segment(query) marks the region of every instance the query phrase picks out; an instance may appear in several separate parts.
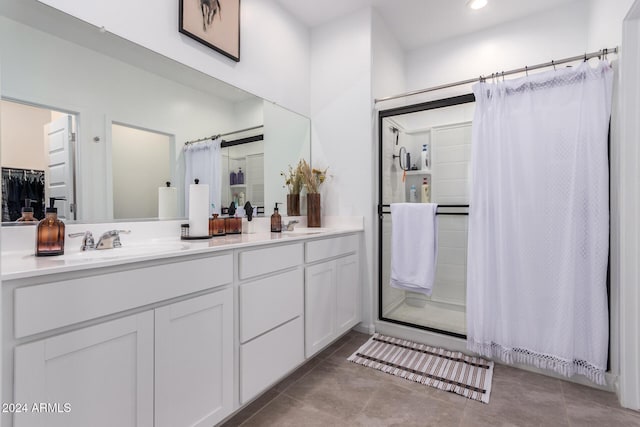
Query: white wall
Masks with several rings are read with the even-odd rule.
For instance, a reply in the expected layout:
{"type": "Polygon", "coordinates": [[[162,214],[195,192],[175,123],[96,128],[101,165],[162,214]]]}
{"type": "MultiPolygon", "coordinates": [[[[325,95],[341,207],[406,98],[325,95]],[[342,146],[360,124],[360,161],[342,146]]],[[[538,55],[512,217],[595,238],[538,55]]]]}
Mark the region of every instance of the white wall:
{"type": "Polygon", "coordinates": [[[640,72],[640,0],[635,0],[624,23],[624,52],[621,61],[621,80],[624,90],[620,95],[620,143],[612,147],[618,167],[617,176],[620,194],[617,202],[620,207],[620,216],[616,224],[612,220],[612,230],[617,230],[619,238],[614,247],[620,255],[618,263],[612,271],[612,284],[616,282],[620,284],[621,319],[620,330],[620,345],[621,349],[620,366],[621,374],[619,395],[622,405],[629,408],[640,410],[640,289],[638,285],[640,281],[640,267],[638,261],[640,254],[640,227],[638,222],[640,203],[640,170],[637,166],[640,162],[640,150],[638,143],[640,136],[640,126],[637,119],[640,106],[640,87],[638,79],[640,72]]]}
{"type": "Polygon", "coordinates": [[[588,38],[588,50],[592,51],[619,46],[622,42],[622,23],[625,16],[631,7],[633,0],[590,0],[588,22],[589,27],[588,38]]]}
{"type": "Polygon", "coordinates": [[[309,113],[309,31],[274,0],[242,0],[241,11],[241,40],[240,63],[235,62],[187,37],[178,33],[178,1],[157,1],[152,4],[143,1],[115,0],[101,2],[81,0],[40,0],[45,3],[113,33],[247,91],[305,115],[309,113]]]}
{"type": "Polygon", "coordinates": [[[372,89],[374,98],[399,94],[405,92],[406,88],[405,77],[405,54],[403,49],[377,10],[372,10],[372,89]]]}
{"type": "MultiPolygon", "coordinates": [[[[492,73],[577,55],[586,51],[588,38],[587,23],[589,13],[587,1],[577,1],[546,12],[514,21],[485,30],[440,42],[407,52],[406,57],[406,73],[407,90],[415,90],[471,78],[492,73]]],[[[460,87],[449,91],[441,91],[428,95],[433,99],[442,98],[443,94],[450,95],[470,92],[470,87],[460,87]]]]}
{"type": "Polygon", "coordinates": [[[330,176],[321,189],[323,215],[351,215],[364,216],[365,232],[365,256],[362,260],[361,270],[364,275],[365,292],[363,296],[364,322],[368,327],[372,322],[373,256],[374,249],[373,236],[374,198],[372,183],[374,178],[373,165],[373,155],[376,145],[371,137],[372,133],[371,30],[372,11],[369,7],[313,29],[311,37],[311,91],[312,153],[313,165],[320,168],[329,167],[328,172],[330,176]]]}
{"type": "Polygon", "coordinates": [[[165,135],[113,124],[112,131],[113,203],[113,211],[114,219],[151,218],[158,218],[158,187],[165,187],[165,182],[171,180],[170,160],[172,147],[170,138],[165,135]]]}
{"type": "MultiPolygon", "coordinates": [[[[111,171],[105,160],[110,155],[109,138],[112,121],[175,136],[177,148],[185,141],[235,129],[234,107],[232,103],[131,66],[119,61],[5,18],[0,18],[0,45],[3,54],[2,73],[2,87],[4,96],[79,114],[78,148],[79,166],[77,181],[80,219],[88,220],[109,219],[111,211],[111,171]],[[94,137],[100,138],[100,142],[94,142],[94,137]]],[[[181,169],[177,167],[176,181],[182,179],[181,169]]]]}
{"type": "Polygon", "coordinates": [[[0,120],[3,124],[0,135],[2,154],[2,167],[8,167],[30,169],[45,170],[47,163],[45,156],[44,125],[52,121],[52,115],[50,110],[36,108],[26,105],[10,102],[0,101],[0,120]]]}

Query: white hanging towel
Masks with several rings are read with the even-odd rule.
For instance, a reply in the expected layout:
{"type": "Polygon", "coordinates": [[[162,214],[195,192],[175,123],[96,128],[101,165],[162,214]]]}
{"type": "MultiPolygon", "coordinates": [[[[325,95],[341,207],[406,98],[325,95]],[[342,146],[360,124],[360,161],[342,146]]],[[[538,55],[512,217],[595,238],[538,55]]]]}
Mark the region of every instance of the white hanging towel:
{"type": "Polygon", "coordinates": [[[391,203],[392,228],[391,251],[391,274],[390,285],[395,288],[422,293],[428,296],[431,295],[435,277],[437,254],[437,227],[436,216],[437,204],[429,203],[391,203]]]}

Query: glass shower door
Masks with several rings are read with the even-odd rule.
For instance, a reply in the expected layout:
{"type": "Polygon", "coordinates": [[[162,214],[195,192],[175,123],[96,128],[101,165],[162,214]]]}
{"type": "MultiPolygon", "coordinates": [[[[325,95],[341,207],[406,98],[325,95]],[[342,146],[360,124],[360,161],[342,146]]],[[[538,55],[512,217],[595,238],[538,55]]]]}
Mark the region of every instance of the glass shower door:
{"type": "MultiPolygon", "coordinates": [[[[379,262],[379,319],[386,321],[407,325],[464,338],[466,331],[466,280],[468,216],[471,148],[471,121],[474,109],[473,94],[463,98],[454,98],[452,104],[442,107],[442,102],[427,103],[426,106],[440,105],[439,107],[420,110],[413,106],[380,112],[380,147],[379,262]],[[430,191],[430,202],[438,204],[437,219],[438,254],[434,287],[430,297],[419,293],[397,289],[390,286],[392,223],[390,208],[391,203],[421,202],[420,191],[426,181],[430,191]],[[422,166],[421,160],[425,144],[427,148],[427,167],[422,166]],[[413,196],[412,188],[416,189],[417,197],[413,196]]],[[[422,262],[417,257],[414,262],[422,262]]]]}

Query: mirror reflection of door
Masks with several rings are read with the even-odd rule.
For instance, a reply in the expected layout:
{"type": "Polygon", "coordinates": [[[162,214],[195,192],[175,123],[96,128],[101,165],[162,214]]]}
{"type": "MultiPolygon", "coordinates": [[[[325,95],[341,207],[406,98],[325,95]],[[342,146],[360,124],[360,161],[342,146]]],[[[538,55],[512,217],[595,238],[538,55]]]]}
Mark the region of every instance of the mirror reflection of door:
{"type": "Polygon", "coordinates": [[[112,180],[113,190],[113,219],[125,219],[158,218],[158,200],[159,188],[165,186],[165,182],[170,181],[175,188],[176,183],[172,181],[173,175],[171,166],[174,162],[174,138],[166,134],[132,127],[116,123],[112,124],[111,141],[112,180]]]}
{"type": "Polygon", "coordinates": [[[74,177],[74,149],[75,135],[72,131],[73,125],[72,115],[63,114],[44,126],[46,154],[45,185],[45,201],[55,197],[55,205],[58,209],[58,217],[63,220],[70,219],[76,219],[76,210],[73,203],[75,190],[74,177]]]}
{"type": "Polygon", "coordinates": [[[15,221],[20,214],[20,208],[25,205],[26,199],[30,199],[36,219],[42,219],[44,215],[44,207],[48,202],[49,197],[64,198],[55,202],[59,217],[66,220],[76,218],[74,170],[75,166],[75,142],[74,137],[77,120],[76,116],[44,107],[8,100],[0,100],[0,112],[2,148],[2,180],[3,222],[15,221]],[[43,180],[42,192],[35,190],[34,180],[43,180]]]}

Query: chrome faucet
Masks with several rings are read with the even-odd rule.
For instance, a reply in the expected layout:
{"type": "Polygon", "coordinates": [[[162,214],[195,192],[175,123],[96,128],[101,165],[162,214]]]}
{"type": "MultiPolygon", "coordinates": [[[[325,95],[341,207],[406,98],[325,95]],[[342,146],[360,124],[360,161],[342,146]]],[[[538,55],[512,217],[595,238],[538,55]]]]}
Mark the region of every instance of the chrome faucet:
{"type": "Polygon", "coordinates": [[[297,220],[292,220],[283,225],[283,231],[293,231],[294,229],[295,224],[297,224],[300,222],[297,220]]]}
{"type": "Polygon", "coordinates": [[[86,232],[71,233],[67,235],[72,238],[79,237],[83,237],[82,243],[80,249],[82,251],[86,251],[91,249],[95,249],[96,245],[95,246],[95,241],[91,231],[84,231],[86,232]]]}
{"type": "Polygon", "coordinates": [[[132,231],[128,230],[111,230],[102,234],[95,247],[98,250],[107,249],[118,248],[122,246],[120,239],[120,234],[128,234],[132,231]]]}

